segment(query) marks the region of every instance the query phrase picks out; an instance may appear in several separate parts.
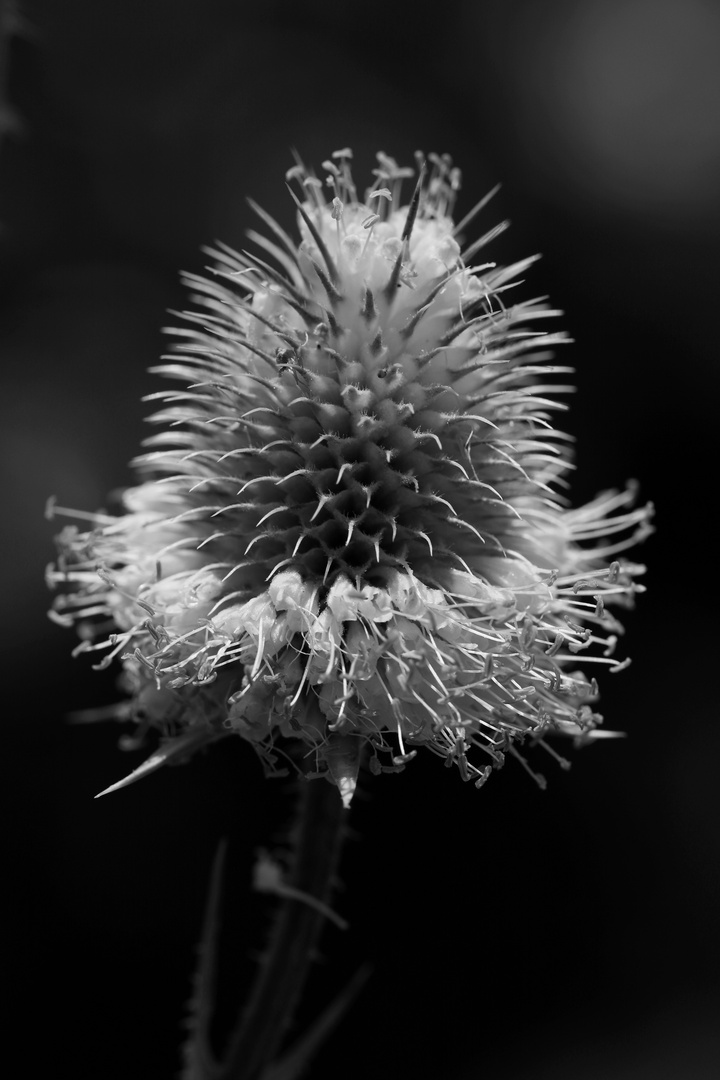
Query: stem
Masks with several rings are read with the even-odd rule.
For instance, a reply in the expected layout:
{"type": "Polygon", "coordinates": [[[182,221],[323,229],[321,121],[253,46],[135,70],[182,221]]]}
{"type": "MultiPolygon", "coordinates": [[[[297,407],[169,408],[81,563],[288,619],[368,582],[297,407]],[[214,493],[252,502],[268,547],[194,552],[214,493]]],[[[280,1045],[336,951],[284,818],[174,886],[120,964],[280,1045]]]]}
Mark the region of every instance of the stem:
{"type": "MultiPolygon", "coordinates": [[[[315,949],[326,915],[316,907],[286,894],[272,933],[270,947],[238,1026],[217,1075],[217,1080],[258,1080],[262,1070],[276,1058],[309,972],[315,949]]],[[[345,812],[337,788],[321,779],[310,781],[299,780],[301,785],[297,827],[294,838],[294,859],[288,881],[289,888],[309,895],[324,905],[328,902],[344,836],[345,812]]]]}

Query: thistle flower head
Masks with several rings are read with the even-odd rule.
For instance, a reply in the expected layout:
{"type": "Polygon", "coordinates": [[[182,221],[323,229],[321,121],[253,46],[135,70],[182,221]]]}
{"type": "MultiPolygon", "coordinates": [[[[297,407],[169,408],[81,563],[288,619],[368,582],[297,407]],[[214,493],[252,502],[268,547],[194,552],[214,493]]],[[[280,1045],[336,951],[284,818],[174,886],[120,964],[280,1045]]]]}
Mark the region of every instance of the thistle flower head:
{"type": "Polygon", "coordinates": [[[220,245],[210,278],[189,277],[196,301],[159,373],[184,385],[151,396],[163,402],[153,419],[161,428],[136,463],[141,482],[126,492],[121,516],[95,515],[89,532],[66,527],[51,581],[62,586],[54,613],[82,626],[81,649],[121,658],[136,720],[159,727],[170,740],[151,762],[233,731],[256,745],[271,772],[277,769],[277,752],[294,744],[334,781],[349,804],[363,747],[370,747],[372,770],[397,770],[424,745],[479,785],[525,739],[540,742],[553,730],[590,738],[600,719],[590,708],[598,687],[577,665],[620,667],[611,655],[621,627],[606,605],[629,603],[642,568],[615,558],[648,529],[649,508],[633,509],[635,491],[608,492],[580,510],[568,509],[560,493],[569,467],[566,438],[553,427],[567,368],[554,365],[549,348],[564,338],[537,328],[556,313],[539,299],[514,301],[512,289],[532,258],[504,268],[483,258],[496,228],[465,249],[451,217],[460,177],[447,156],[421,161],[409,202],[401,192],[412,172],[380,153],[375,184],[359,199],[350,171],[351,151],[343,150],[324,163],[324,182],[299,165],[288,174],[298,219],[299,244],[257,206],[266,234],[250,234],[263,255],[241,255],[220,245]]]}

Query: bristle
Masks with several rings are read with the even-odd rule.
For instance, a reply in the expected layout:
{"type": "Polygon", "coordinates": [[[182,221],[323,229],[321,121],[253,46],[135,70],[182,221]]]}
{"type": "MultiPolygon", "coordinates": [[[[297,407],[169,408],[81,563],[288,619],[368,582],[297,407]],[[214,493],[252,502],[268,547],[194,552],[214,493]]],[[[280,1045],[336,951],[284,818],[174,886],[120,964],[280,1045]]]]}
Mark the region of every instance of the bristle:
{"type": "Polygon", "coordinates": [[[323,239],[303,205],[297,198],[292,190],[288,186],[288,190],[297,208],[299,213],[309,230],[325,262],[332,283],[337,286],[340,281],[340,277],[337,267],[334,262],[323,239]]]}

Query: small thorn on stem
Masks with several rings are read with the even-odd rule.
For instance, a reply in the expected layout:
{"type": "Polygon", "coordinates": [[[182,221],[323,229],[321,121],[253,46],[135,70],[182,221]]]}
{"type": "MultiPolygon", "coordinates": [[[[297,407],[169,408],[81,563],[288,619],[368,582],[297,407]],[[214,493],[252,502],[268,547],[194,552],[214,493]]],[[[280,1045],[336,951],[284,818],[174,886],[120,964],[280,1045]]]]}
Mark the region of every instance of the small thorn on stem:
{"type": "Polygon", "coordinates": [[[257,854],[257,860],[253,869],[253,887],[257,892],[269,893],[288,899],[295,899],[312,907],[326,917],[342,930],[347,930],[349,924],[326,904],[309,894],[286,883],[279,863],[274,860],[266,850],[259,850],[257,854]]]}

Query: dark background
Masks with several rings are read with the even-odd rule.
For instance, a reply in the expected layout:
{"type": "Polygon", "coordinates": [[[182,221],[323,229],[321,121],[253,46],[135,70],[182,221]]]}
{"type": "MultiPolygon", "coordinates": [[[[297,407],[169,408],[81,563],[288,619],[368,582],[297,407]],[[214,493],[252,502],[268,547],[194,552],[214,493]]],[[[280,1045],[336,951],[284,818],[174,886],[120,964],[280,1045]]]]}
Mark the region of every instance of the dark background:
{"type": "MultiPolygon", "coordinates": [[[[3,795],[9,1049],[22,1049],[28,1076],[67,1074],[78,1080],[162,1080],[177,1074],[180,1028],[213,853],[220,838],[229,837],[231,864],[225,920],[228,980],[258,938],[262,904],[247,891],[253,849],[270,841],[283,816],[283,785],[264,782],[252,752],[238,741],[96,803],[92,796],[139,761],[118,752],[116,725],[72,726],[68,712],[114,699],[112,679],[69,657],[73,637],[47,622],[43,573],[56,527],[42,519],[45,499],[92,511],[132,477],[127,465],[145,432],[141,396],[158,388],[148,370],[165,347],[159,330],[184,303],[177,272],[203,270],[201,247],[217,238],[242,247],[250,193],[290,230],[294,217],[283,183],[293,147],[318,164],[339,146],[352,145],[360,187],[379,148],[408,163],[417,148],[451,152],[465,174],[460,214],[499,180],[504,184],[472,236],[507,215],[514,223],[489,256],[503,262],[542,250],[527,295],[547,292],[565,312],[579,388],[566,426],[577,438],[576,502],[634,475],[657,507],[657,534],[644,546],[648,591],[627,623],[631,670],[603,681],[603,713],[629,737],[577,753],[568,774],[542,762],[549,784],[544,794],[512,763],[478,793],[427,754],[399,777],[381,777],[358,799],[338,907],[353,923],[349,935],[329,930],[306,1008],[310,1016],[368,958],[376,970],[355,1008],[317,1059],[310,1076],[619,1080],[715,1077],[720,1069],[720,808],[718,770],[715,507],[718,388],[716,337],[720,243],[720,8],[703,0],[449,0],[424,12],[413,2],[346,6],[326,0],[251,4],[236,0],[26,0],[18,33],[0,45],[0,301],[2,525],[3,795]]],[[[6,32],[13,4],[0,5],[6,32]]]]}

